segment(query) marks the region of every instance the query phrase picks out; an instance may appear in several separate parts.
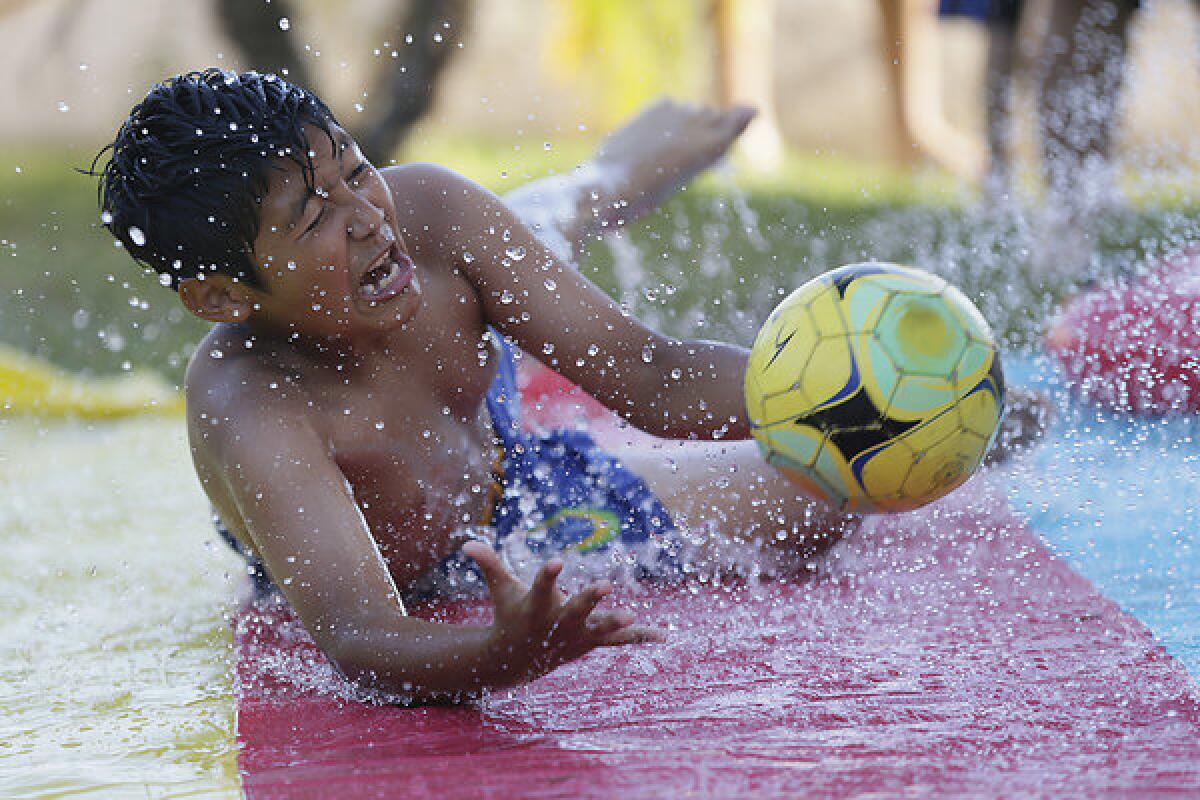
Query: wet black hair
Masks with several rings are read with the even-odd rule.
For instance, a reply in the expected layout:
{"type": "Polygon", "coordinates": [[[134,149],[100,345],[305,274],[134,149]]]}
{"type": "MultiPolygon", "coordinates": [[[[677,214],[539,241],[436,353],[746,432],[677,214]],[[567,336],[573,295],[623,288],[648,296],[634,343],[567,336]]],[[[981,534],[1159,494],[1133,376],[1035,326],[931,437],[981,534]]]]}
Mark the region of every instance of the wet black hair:
{"type": "Polygon", "coordinates": [[[113,142],[96,155],[89,174],[100,178],[99,199],[104,224],[136,261],[159,273],[162,284],[175,289],[181,280],[220,272],[250,285],[261,286],[252,259],[252,245],[259,231],[262,198],[266,195],[270,169],[278,168],[277,159],[286,158],[300,165],[308,190],[313,190],[314,170],[306,124],[326,133],[333,153],[336,148],[332,126],[338,124],[331,111],[316,95],[275,75],[253,72],[237,73],[211,68],[177,75],[154,86],[124,121],[113,142]],[[110,157],[101,169],[96,168],[107,152],[110,157]]]}

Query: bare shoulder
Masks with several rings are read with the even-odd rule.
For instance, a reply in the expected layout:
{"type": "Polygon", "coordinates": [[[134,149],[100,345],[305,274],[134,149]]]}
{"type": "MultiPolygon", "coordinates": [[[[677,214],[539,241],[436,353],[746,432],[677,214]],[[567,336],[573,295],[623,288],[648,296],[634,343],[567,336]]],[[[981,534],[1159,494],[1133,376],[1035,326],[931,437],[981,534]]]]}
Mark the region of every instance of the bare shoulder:
{"type": "Polygon", "coordinates": [[[397,202],[404,201],[406,197],[413,196],[426,200],[440,197],[447,198],[456,192],[461,196],[462,191],[478,186],[473,181],[448,167],[430,162],[417,162],[381,169],[381,174],[392,190],[397,202]]]}
{"type": "Polygon", "coordinates": [[[279,432],[305,419],[308,405],[305,393],[289,379],[283,370],[236,346],[236,340],[218,326],[202,340],[189,364],[184,383],[188,427],[194,449],[211,451],[214,446],[241,440],[244,435],[260,437],[270,432],[279,432]]]}
{"type": "Polygon", "coordinates": [[[496,198],[479,184],[447,167],[431,163],[413,163],[384,169],[382,173],[392,193],[399,222],[406,238],[419,245],[430,244],[441,247],[456,240],[464,221],[478,218],[496,198]]]}

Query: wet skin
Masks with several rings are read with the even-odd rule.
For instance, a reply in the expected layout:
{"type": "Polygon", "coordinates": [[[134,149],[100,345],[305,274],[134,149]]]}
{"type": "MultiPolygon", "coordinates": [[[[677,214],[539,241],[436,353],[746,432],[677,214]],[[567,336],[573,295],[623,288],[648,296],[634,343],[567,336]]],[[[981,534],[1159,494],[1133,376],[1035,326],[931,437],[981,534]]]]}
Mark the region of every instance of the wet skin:
{"type": "Polygon", "coordinates": [[[399,226],[390,183],[405,187],[404,175],[384,175],[370,167],[347,139],[339,144],[340,159],[319,159],[315,184],[328,189],[328,197],[310,195],[295,165],[275,174],[263,205],[262,228],[255,246],[264,286],[252,296],[255,307],[247,321],[217,326],[198,350],[187,377],[197,469],[222,518],[248,547],[260,550],[234,493],[219,476],[226,465],[205,444],[213,438],[212,427],[236,428],[248,417],[241,405],[295,407],[344,477],[397,586],[406,587],[462,543],[454,534],[462,525],[481,521],[494,444],[482,398],[496,370],[476,295],[459,270],[416,269],[399,226]],[[363,298],[359,282],[382,251],[392,248],[402,273],[413,273],[400,293],[379,303],[363,298]],[[218,391],[237,404],[222,418],[205,412],[197,394],[216,399],[218,391]]]}
{"type": "Polygon", "coordinates": [[[440,166],[414,165],[375,171],[340,130],[336,153],[322,133],[312,130],[318,193],[310,197],[298,166],[281,160],[265,197],[254,256],[263,284],[256,288],[213,275],[180,286],[181,299],[195,314],[218,323],[198,349],[187,375],[189,434],[201,483],[226,524],[262,561],[319,644],[349,676],[383,688],[414,686],[434,693],[521,681],[599,646],[654,638],[622,612],[592,612],[609,587],[593,586],[569,600],[553,586],[558,567],[552,560],[530,587],[518,586],[487,548],[471,548],[492,588],[498,623],[484,631],[406,618],[399,596],[432,566],[459,547],[463,525],[482,523],[496,450],[483,399],[497,367],[486,329],[492,324],[530,353],[552,346],[558,370],[645,430],[670,437],[747,437],[740,394],[746,354],[734,346],[666,339],[633,319],[570,266],[558,261],[495,196],[440,166]]]}

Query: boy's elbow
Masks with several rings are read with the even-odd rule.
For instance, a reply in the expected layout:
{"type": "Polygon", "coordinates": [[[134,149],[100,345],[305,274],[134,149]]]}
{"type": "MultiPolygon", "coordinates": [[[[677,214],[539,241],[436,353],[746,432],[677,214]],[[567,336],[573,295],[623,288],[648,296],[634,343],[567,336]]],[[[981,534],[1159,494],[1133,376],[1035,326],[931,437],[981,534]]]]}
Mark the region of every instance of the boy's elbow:
{"type": "Polygon", "coordinates": [[[317,644],[333,667],[344,679],[360,689],[368,691],[397,691],[404,680],[394,681],[389,679],[395,665],[387,665],[361,633],[354,632],[328,635],[318,638],[317,644]]]}
{"type": "Polygon", "coordinates": [[[326,643],[323,651],[337,673],[358,691],[381,702],[410,704],[447,703],[459,703],[468,701],[478,696],[480,690],[476,688],[430,685],[441,683],[426,669],[415,668],[396,652],[385,655],[369,641],[370,637],[354,636],[339,636],[326,643]]]}
{"type": "Polygon", "coordinates": [[[393,701],[420,702],[424,700],[420,687],[403,674],[398,674],[394,666],[383,666],[352,643],[329,647],[323,652],[337,673],[358,692],[365,695],[393,701]]]}
{"type": "Polygon", "coordinates": [[[373,673],[376,665],[372,664],[360,644],[353,636],[333,636],[317,637],[317,644],[330,663],[341,676],[356,685],[365,680],[373,673]]]}

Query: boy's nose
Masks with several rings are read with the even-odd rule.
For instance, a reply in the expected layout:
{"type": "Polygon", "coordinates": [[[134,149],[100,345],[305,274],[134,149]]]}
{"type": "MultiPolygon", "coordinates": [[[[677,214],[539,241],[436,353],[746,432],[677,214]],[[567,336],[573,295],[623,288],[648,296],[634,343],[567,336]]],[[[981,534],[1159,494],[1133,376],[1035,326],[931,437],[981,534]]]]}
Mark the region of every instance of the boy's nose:
{"type": "Polygon", "coordinates": [[[380,229],[385,219],[383,210],[368,201],[364,201],[357,204],[352,215],[346,232],[353,238],[367,238],[380,229]]]}

